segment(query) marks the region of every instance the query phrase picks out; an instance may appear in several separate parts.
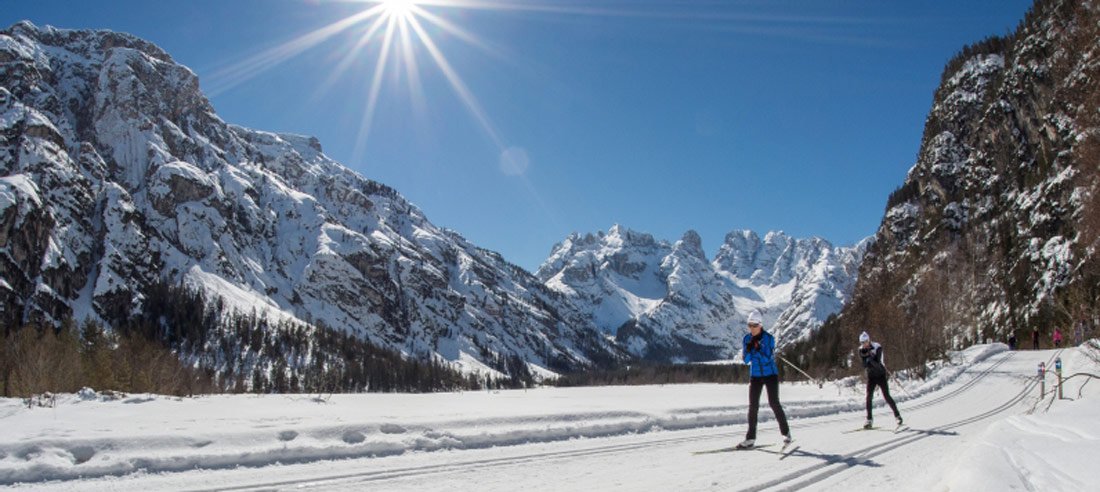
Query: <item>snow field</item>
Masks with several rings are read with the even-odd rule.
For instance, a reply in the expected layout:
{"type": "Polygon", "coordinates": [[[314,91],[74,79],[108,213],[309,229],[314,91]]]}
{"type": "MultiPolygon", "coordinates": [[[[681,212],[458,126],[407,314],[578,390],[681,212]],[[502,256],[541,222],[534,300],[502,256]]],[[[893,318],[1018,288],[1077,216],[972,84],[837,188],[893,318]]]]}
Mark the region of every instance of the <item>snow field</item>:
{"type": "MultiPolygon", "coordinates": [[[[745,385],[700,384],[638,387],[548,388],[529,390],[427,394],[383,394],[333,395],[328,398],[306,395],[218,395],[185,399],[155,395],[136,395],[114,400],[92,392],[59,396],[56,408],[26,408],[21,400],[0,400],[0,418],[6,431],[0,439],[0,484],[65,480],[129,474],[261,466],[447,450],[465,450],[702,428],[740,426],[746,423],[745,385]]],[[[858,411],[863,409],[863,396],[855,378],[821,388],[808,384],[783,384],[782,393],[785,411],[794,420],[858,411]]],[[[978,346],[958,354],[923,385],[910,384],[909,394],[895,390],[899,402],[937,390],[966,374],[967,366],[1004,350],[1004,345],[978,346]]],[[[762,423],[772,418],[766,408],[761,413],[762,423]]]]}
{"type": "Polygon", "coordinates": [[[1080,348],[1062,351],[1064,372],[1063,399],[1056,399],[1053,371],[1048,377],[1046,398],[1035,401],[1028,411],[991,424],[959,458],[959,464],[941,484],[947,489],[974,491],[1028,490],[1058,490],[1075,491],[1095,489],[1100,480],[1100,471],[1096,466],[1096,450],[1100,448],[1100,384],[1091,377],[1068,378],[1078,372],[1100,376],[1100,343],[1094,339],[1080,348]]]}

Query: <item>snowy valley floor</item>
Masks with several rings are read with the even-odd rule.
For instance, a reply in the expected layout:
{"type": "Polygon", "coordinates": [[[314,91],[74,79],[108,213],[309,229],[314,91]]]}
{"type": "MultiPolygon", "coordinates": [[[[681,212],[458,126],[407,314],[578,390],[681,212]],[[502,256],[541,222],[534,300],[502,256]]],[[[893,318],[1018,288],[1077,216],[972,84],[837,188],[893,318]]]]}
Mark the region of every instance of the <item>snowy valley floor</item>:
{"type": "MultiPolygon", "coordinates": [[[[183,399],[141,394],[110,402],[94,395],[63,395],[55,408],[26,408],[21,400],[0,400],[0,486],[34,490],[509,490],[901,490],[1087,490],[1100,480],[1094,454],[1100,447],[1100,383],[1081,376],[1067,382],[1063,400],[1052,400],[1053,372],[1047,376],[1048,397],[1040,402],[1035,367],[1061,357],[1065,374],[1100,373],[1100,351],[1076,348],[1059,351],[1009,351],[1001,344],[978,346],[956,354],[927,381],[891,385],[909,429],[894,434],[888,409],[876,407],[876,422],[886,429],[852,432],[863,424],[861,382],[825,385],[783,384],[781,394],[796,441],[789,456],[777,455],[778,445],[755,451],[693,454],[731,446],[744,436],[746,385],[695,385],[522,390],[421,395],[336,395],[324,401],[307,395],[219,396],[183,399]]],[[[765,402],[758,443],[777,443],[780,438],[765,402]]]]}

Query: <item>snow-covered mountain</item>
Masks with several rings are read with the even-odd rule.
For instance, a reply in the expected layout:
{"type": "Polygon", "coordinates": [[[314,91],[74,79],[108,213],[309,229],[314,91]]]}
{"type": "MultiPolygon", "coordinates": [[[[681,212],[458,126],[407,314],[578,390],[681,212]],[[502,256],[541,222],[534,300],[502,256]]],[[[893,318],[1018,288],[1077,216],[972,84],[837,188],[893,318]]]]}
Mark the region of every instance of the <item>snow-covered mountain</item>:
{"type": "Polygon", "coordinates": [[[795,239],[780,232],[770,232],[762,239],[752,231],[729,232],[714,259],[706,259],[698,233],[689,230],[678,242],[671,243],[616,225],[608,231],[582,235],[574,233],[557,245],[535,275],[549,287],[565,295],[591,316],[594,323],[635,356],[656,360],[701,360],[733,357],[740,349],[739,343],[747,313],[756,308],[764,314],[766,324],[782,344],[805,338],[842,307],[853,287],[854,279],[869,240],[852,247],[835,247],[821,238],[795,239]]]}
{"type": "Polygon", "coordinates": [[[315,138],[257,131],[223,123],[200,91],[197,77],[156,46],[123,33],[40,28],[24,21],[0,32],[0,282],[0,313],[7,323],[56,323],[68,317],[120,322],[140,310],[146,289],[157,282],[180,283],[214,294],[238,310],[301,320],[355,333],[375,343],[418,356],[435,356],[476,369],[516,356],[536,369],[565,370],[616,360],[626,352],[653,360],[700,360],[733,357],[747,311],[759,308],[782,343],[804,338],[844,303],[865,246],[836,249],[822,239],[797,240],[782,234],[729,233],[714,260],[708,260],[693,230],[674,244],[616,226],[606,233],[568,237],[534,276],[433,223],[394,190],[360,176],[328,158],[315,138]]]}
{"type": "Polygon", "coordinates": [[[562,371],[618,358],[619,351],[592,326],[587,313],[522,269],[434,224],[393,189],[366,179],[326,157],[317,139],[248,129],[222,122],[200,90],[197,76],[157,47],[133,36],[106,31],[64,30],[22,22],[0,32],[0,305],[0,314],[6,323],[54,323],[63,318],[93,316],[109,322],[124,319],[143,304],[143,290],[155,282],[183,283],[217,295],[237,309],[295,318],[358,334],[373,342],[419,356],[435,355],[473,367],[514,355],[535,366],[562,371]]]}
{"type": "Polygon", "coordinates": [[[839,318],[844,339],[853,340],[858,330],[872,328],[912,350],[908,363],[917,365],[944,348],[963,345],[968,339],[1005,338],[1017,330],[1041,329],[1046,339],[1055,327],[1066,329],[1085,319],[1094,325],[1100,317],[1097,286],[1100,282],[1100,184],[1100,3],[1096,1],[1037,0],[1015,31],[965,47],[946,66],[927,118],[919,154],[904,183],[890,197],[874,244],[868,252],[853,299],[839,318]]]}

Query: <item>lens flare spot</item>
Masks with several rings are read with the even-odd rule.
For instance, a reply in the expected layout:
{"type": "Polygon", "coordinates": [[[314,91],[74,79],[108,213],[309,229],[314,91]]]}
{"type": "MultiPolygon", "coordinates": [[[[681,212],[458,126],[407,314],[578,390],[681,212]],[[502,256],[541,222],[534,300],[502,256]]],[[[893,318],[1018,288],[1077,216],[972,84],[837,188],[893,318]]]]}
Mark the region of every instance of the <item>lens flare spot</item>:
{"type": "Polygon", "coordinates": [[[500,169],[504,174],[512,176],[520,176],[525,174],[530,164],[530,160],[525,148],[512,146],[502,152],[500,158],[500,169]]]}

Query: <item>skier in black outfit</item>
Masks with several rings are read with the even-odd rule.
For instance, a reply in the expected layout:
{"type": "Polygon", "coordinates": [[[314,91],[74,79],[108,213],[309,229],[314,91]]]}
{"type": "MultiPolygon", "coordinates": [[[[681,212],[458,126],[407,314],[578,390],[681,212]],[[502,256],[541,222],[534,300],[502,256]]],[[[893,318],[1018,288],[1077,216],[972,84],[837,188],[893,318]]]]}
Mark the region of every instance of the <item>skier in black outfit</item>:
{"type": "Polygon", "coordinates": [[[888,379],[888,373],[883,360],[883,349],[881,345],[871,341],[868,333],[864,332],[858,337],[861,345],[859,352],[868,376],[866,391],[866,408],[867,420],[863,428],[868,429],[873,426],[872,405],[874,390],[876,386],[880,388],[885,400],[892,410],[899,426],[903,425],[903,420],[897,407],[889,392],[888,379]]]}

